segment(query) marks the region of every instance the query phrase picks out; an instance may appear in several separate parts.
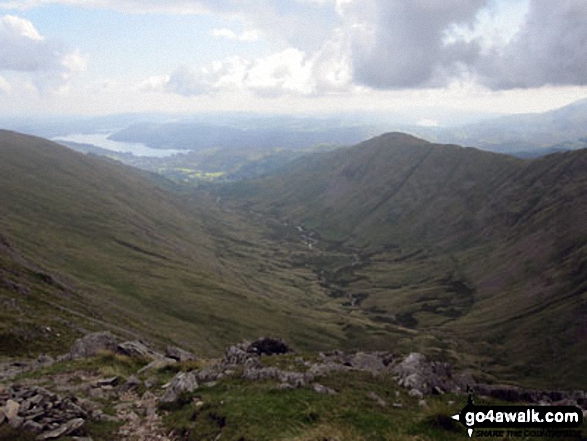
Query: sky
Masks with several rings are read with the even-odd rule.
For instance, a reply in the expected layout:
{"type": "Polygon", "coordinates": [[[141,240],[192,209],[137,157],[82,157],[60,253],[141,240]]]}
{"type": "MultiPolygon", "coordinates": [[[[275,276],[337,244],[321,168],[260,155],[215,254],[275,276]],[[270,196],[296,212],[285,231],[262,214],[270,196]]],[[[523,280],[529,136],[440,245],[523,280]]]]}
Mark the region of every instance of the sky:
{"type": "Polygon", "coordinates": [[[273,114],[358,114],[368,112],[401,117],[407,122],[424,125],[444,125],[454,119],[480,114],[542,112],[587,97],[587,0],[127,0],[0,0],[0,115],[94,115],[142,112],[196,113],[234,111],[273,114]]]}

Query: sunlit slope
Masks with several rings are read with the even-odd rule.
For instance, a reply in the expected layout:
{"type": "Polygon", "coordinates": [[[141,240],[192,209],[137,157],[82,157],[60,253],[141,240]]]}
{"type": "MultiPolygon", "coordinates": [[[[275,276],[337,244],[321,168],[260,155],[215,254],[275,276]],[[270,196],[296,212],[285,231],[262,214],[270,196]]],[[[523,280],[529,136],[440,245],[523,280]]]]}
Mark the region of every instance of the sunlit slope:
{"type": "MultiPolygon", "coordinates": [[[[308,315],[287,299],[296,297],[298,274],[282,271],[284,279],[292,278],[291,286],[282,289],[255,280],[256,262],[255,253],[240,262],[224,244],[233,240],[230,230],[230,213],[224,213],[225,219],[215,218],[205,199],[185,201],[154,186],[130,168],[79,154],[45,140],[8,132],[0,132],[0,227],[5,245],[12,252],[2,256],[2,298],[17,305],[2,324],[3,338],[14,344],[14,335],[24,334],[22,340],[30,343],[43,327],[53,325],[62,308],[72,308],[77,316],[70,320],[78,333],[86,329],[114,326],[162,340],[172,339],[188,347],[206,350],[222,348],[227,342],[266,333],[289,336],[297,341],[318,344],[336,340],[325,327],[323,317],[308,315]],[[51,306],[36,312],[20,302],[45,301],[49,292],[53,296],[51,306]],[[21,299],[13,283],[22,284],[29,294],[21,299]],[[38,328],[19,331],[23,320],[38,328]],[[53,281],[49,285],[43,281],[48,277],[53,281]],[[227,222],[227,232],[221,228],[227,222]]],[[[254,242],[245,249],[256,249],[254,242]]]]}

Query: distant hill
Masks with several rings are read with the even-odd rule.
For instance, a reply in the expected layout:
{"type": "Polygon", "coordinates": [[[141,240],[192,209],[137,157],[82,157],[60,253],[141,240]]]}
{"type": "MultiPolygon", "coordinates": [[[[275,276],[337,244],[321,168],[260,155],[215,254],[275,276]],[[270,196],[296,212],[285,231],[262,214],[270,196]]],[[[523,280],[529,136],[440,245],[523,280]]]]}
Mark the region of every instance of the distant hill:
{"type": "Polygon", "coordinates": [[[570,104],[561,108],[541,113],[509,115],[452,128],[413,129],[414,133],[436,142],[455,143],[462,145],[471,145],[486,150],[505,153],[512,153],[528,151],[545,154],[552,153],[548,150],[553,148],[566,149],[574,149],[585,148],[585,140],[587,133],[587,98],[570,104]]]}
{"type": "Polygon", "coordinates": [[[293,118],[276,119],[263,119],[259,121],[253,120],[248,127],[245,120],[233,125],[222,125],[205,122],[195,122],[141,123],[133,124],[112,134],[110,138],[117,141],[142,143],[152,148],[200,151],[215,148],[229,149],[234,151],[245,148],[268,149],[278,148],[303,150],[319,144],[346,145],[352,145],[367,138],[368,127],[360,126],[352,127],[335,124],[324,121],[299,121],[293,118]]]}
{"type": "Polygon", "coordinates": [[[343,279],[333,277],[333,284],[361,301],[361,309],[372,318],[431,332],[446,343],[453,337],[462,343],[453,346],[480,355],[488,351],[495,355],[490,370],[508,372],[512,377],[547,378],[548,382],[579,383],[587,351],[587,221],[587,150],[559,153],[534,160],[523,160],[504,155],[450,145],[438,145],[400,133],[389,133],[346,149],[301,159],[285,174],[229,188],[228,194],[247,198],[257,210],[270,212],[312,231],[322,239],[339,246],[355,248],[365,261],[343,279]]]}

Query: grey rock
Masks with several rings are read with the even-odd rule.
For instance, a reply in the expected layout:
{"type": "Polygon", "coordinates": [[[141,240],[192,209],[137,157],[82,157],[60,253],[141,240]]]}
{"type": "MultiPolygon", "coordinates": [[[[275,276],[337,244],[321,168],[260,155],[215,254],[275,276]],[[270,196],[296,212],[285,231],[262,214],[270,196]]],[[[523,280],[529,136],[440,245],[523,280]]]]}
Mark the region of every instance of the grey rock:
{"type": "Polygon", "coordinates": [[[143,384],[141,380],[137,377],[133,375],[131,375],[127,380],[123,386],[121,388],[122,391],[132,391],[136,390],[143,384]]]}
{"type": "Polygon", "coordinates": [[[409,391],[409,395],[417,398],[422,399],[424,395],[423,392],[415,388],[413,388],[409,391]]]}
{"type": "Polygon", "coordinates": [[[156,370],[164,368],[168,366],[176,364],[178,362],[174,359],[173,359],[165,357],[166,358],[159,358],[154,360],[147,365],[142,368],[138,371],[138,375],[151,370],[156,370]]]}
{"type": "Polygon", "coordinates": [[[112,377],[104,378],[97,380],[97,386],[100,387],[112,386],[113,387],[117,386],[119,382],[119,376],[116,376],[112,377]]]}
{"type": "Polygon", "coordinates": [[[188,373],[181,372],[176,375],[170,383],[161,399],[162,402],[172,402],[176,400],[182,392],[192,392],[198,388],[198,384],[195,376],[193,372],[186,372],[188,373]]]}
{"type": "Polygon", "coordinates": [[[168,358],[174,359],[180,362],[187,361],[191,361],[196,360],[195,355],[189,352],[175,346],[167,345],[165,352],[165,356],[168,358]]]}
{"type": "Polygon", "coordinates": [[[223,359],[223,364],[228,365],[241,365],[245,363],[249,358],[254,357],[258,357],[258,355],[247,352],[248,347],[250,346],[250,342],[245,341],[229,347],[225,351],[223,359]]]}
{"type": "Polygon", "coordinates": [[[323,394],[333,395],[338,393],[336,391],[330,388],[324,386],[318,383],[314,383],[312,386],[313,390],[318,393],[323,394]]]}
{"type": "Polygon", "coordinates": [[[22,426],[22,429],[33,433],[38,434],[42,432],[43,430],[43,425],[31,420],[26,420],[22,426]]]}
{"type": "Polygon", "coordinates": [[[43,433],[37,437],[37,440],[44,441],[42,440],[56,439],[65,436],[69,435],[80,429],[84,424],[84,419],[80,418],[76,418],[65,423],[52,430],[43,433]]]}
{"type": "Polygon", "coordinates": [[[37,366],[48,366],[52,365],[55,361],[56,360],[52,357],[46,354],[42,354],[37,357],[35,364],[36,362],[37,366]]]}
{"type": "Polygon", "coordinates": [[[225,375],[223,372],[223,367],[219,365],[213,365],[201,369],[196,372],[196,377],[197,381],[205,382],[216,381],[220,378],[225,375]]]}
{"type": "Polygon", "coordinates": [[[16,429],[20,428],[23,424],[24,422],[24,418],[21,417],[17,415],[18,416],[15,416],[9,420],[9,424],[12,428],[16,429]]]}
{"type": "Polygon", "coordinates": [[[322,363],[314,364],[309,368],[308,373],[316,377],[325,376],[336,372],[347,371],[351,369],[350,367],[332,362],[328,362],[326,363],[322,363]]]}
{"type": "Polygon", "coordinates": [[[131,357],[139,357],[152,359],[157,358],[155,352],[149,349],[146,345],[139,341],[125,341],[127,342],[120,343],[117,347],[117,351],[122,354],[131,357]]]}
{"type": "Polygon", "coordinates": [[[453,377],[451,368],[447,363],[429,362],[424,355],[417,353],[411,353],[402,361],[391,368],[391,372],[395,374],[399,385],[409,389],[417,389],[425,395],[436,393],[453,392],[457,393],[462,391],[463,385],[458,376],[453,377]]]}
{"type": "Polygon", "coordinates": [[[373,373],[381,371],[385,368],[383,361],[377,355],[361,352],[357,352],[350,360],[350,364],[354,369],[368,371],[373,373]]]}
{"type": "Polygon", "coordinates": [[[17,402],[11,399],[9,399],[6,403],[4,407],[3,412],[8,420],[9,421],[10,421],[18,415],[21,405],[17,402]]]}
{"type": "Polygon", "coordinates": [[[81,338],[76,340],[70,351],[70,357],[76,359],[94,356],[103,351],[117,352],[118,345],[115,337],[111,332],[107,331],[105,332],[101,332],[89,334],[81,338]]]}

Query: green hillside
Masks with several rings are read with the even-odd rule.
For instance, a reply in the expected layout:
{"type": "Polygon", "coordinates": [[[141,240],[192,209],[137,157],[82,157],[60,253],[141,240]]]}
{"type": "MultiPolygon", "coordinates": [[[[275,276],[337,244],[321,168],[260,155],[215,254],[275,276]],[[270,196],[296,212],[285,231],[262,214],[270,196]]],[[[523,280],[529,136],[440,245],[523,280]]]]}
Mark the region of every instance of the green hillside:
{"type": "Polygon", "coordinates": [[[271,249],[258,231],[248,226],[234,213],[224,211],[205,196],[173,195],[156,186],[133,169],[74,152],[42,139],[1,131],[0,136],[0,224],[2,253],[0,259],[0,300],[6,305],[0,326],[0,355],[35,355],[42,351],[57,352],[70,345],[72,340],[88,330],[109,328],[120,334],[131,334],[161,343],[172,341],[194,350],[214,353],[230,342],[265,334],[282,335],[305,347],[332,347],[344,338],[334,318],[336,311],[307,308],[328,299],[309,278],[311,271],[274,261],[271,249]]]}
{"type": "MultiPolygon", "coordinates": [[[[320,239],[306,258],[341,304],[350,302],[369,319],[384,326],[402,326],[429,337],[428,345],[440,355],[475,365],[502,378],[549,385],[580,385],[583,381],[582,367],[587,360],[587,267],[587,151],[568,152],[528,161],[468,148],[434,144],[396,132],[370,140],[351,148],[301,160],[284,175],[224,189],[237,200],[246,197],[254,211],[267,212],[313,232],[320,239]],[[346,266],[333,264],[336,253],[348,255],[346,266]],[[353,255],[357,256],[353,265],[348,265],[353,255]]],[[[369,331],[362,331],[369,340],[369,331]]]]}
{"type": "Polygon", "coordinates": [[[0,356],[35,356],[42,352],[60,353],[86,331],[110,329],[121,335],[150,340],[157,346],[171,341],[200,353],[215,354],[228,343],[265,334],[284,337],[301,349],[385,350],[403,353],[416,351],[469,368],[480,376],[546,387],[579,387],[584,383],[582,368],[586,361],[587,262],[587,153],[582,151],[557,154],[530,161],[454,146],[437,145],[402,134],[387,134],[350,148],[299,158],[287,172],[261,180],[173,192],[174,186],[113,162],[79,154],[42,139],[0,131],[0,320],[0,356]]]}

